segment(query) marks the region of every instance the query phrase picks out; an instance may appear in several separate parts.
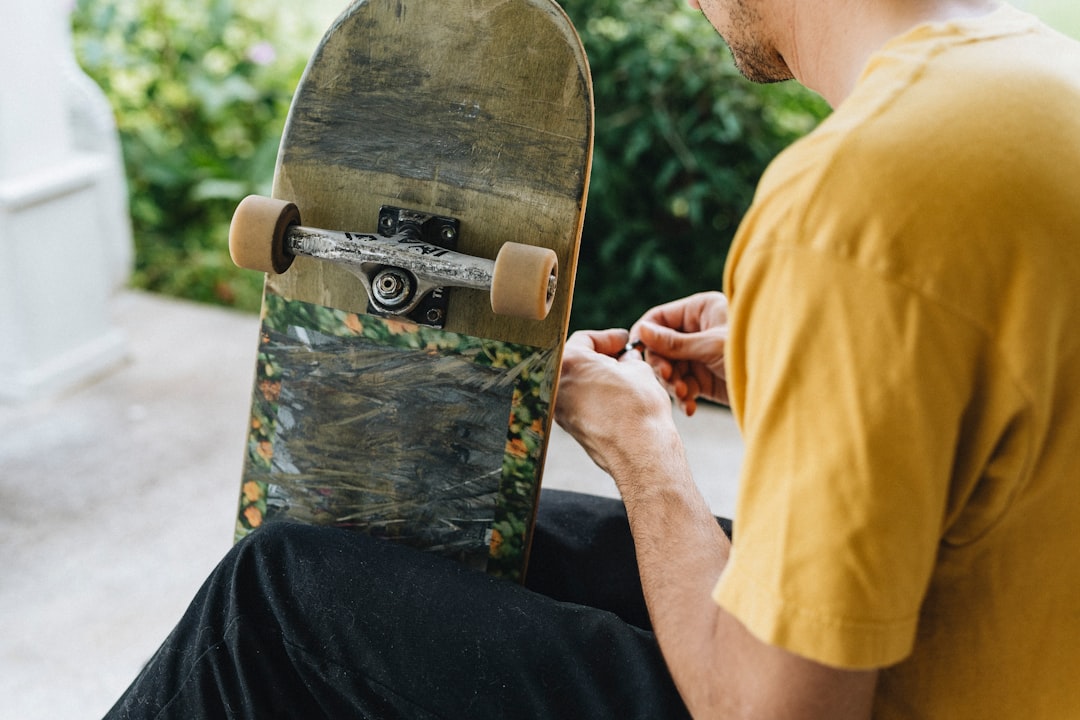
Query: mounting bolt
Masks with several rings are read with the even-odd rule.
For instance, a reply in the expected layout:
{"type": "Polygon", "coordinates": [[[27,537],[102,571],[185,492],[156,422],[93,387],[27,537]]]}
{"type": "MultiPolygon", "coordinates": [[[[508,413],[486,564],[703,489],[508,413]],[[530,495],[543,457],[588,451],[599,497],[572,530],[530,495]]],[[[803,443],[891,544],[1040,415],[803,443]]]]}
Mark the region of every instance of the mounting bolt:
{"type": "Polygon", "coordinates": [[[454,227],[449,225],[445,225],[441,230],[441,236],[444,242],[452,242],[456,240],[457,235],[456,231],[454,227]]]}
{"type": "Polygon", "coordinates": [[[438,325],[442,323],[443,319],[443,311],[438,308],[432,308],[427,311],[426,316],[428,322],[434,325],[438,325]]]}

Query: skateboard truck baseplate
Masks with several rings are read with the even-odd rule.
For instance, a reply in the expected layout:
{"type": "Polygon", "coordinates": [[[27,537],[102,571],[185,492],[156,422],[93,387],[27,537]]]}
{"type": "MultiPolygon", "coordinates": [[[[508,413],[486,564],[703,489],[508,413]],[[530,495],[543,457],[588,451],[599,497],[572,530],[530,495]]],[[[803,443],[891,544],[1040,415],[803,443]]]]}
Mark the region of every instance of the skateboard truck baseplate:
{"type": "MultiPolygon", "coordinates": [[[[455,218],[430,214],[392,206],[382,206],[379,214],[378,231],[381,236],[391,238],[397,236],[400,243],[407,237],[415,238],[416,247],[433,246],[455,251],[461,222],[455,218]]],[[[370,278],[369,309],[370,314],[389,316],[397,315],[401,306],[409,303],[411,294],[416,292],[415,279],[411,274],[399,268],[388,266],[376,271],[370,278]]],[[[423,296],[414,309],[407,314],[408,318],[417,323],[439,328],[444,326],[449,298],[449,289],[438,285],[423,296]]]]}

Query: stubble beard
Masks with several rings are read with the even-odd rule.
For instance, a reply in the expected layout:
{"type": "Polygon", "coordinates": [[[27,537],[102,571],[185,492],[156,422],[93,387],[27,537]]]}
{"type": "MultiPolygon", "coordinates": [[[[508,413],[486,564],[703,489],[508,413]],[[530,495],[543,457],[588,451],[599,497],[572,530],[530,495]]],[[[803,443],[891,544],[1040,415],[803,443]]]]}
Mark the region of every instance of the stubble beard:
{"type": "MultiPolygon", "coordinates": [[[[728,6],[728,17],[730,32],[721,34],[731,53],[737,70],[747,79],[752,82],[765,84],[780,82],[792,79],[793,75],[780,53],[766,44],[765,23],[758,7],[747,0],[732,0],[728,6]]],[[[719,26],[713,23],[718,30],[719,26]]]]}
{"type": "Polygon", "coordinates": [[[781,56],[777,53],[769,53],[759,46],[747,46],[726,41],[734,61],[736,69],[749,81],[761,84],[777,83],[793,79],[793,75],[781,56]]]}

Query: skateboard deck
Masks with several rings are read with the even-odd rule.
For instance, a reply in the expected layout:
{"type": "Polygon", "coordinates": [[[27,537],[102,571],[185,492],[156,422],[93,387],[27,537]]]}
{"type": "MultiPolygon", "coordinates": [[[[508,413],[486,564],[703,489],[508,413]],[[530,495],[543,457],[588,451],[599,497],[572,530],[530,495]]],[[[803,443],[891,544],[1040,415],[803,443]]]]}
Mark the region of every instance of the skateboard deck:
{"type": "Polygon", "coordinates": [[[294,521],[342,526],[441,553],[505,578],[523,580],[569,315],[592,151],[593,119],[591,79],[581,43],[563,11],[552,0],[364,0],[351,4],[329,29],[311,59],[294,96],[278,155],[272,195],[289,206],[275,231],[275,243],[291,243],[287,258],[276,244],[268,261],[252,411],[236,529],[237,540],[269,521],[294,521]],[[493,312],[497,291],[438,285],[427,293],[426,263],[458,258],[451,251],[479,259],[514,288],[525,282],[499,266],[506,246],[550,254],[558,278],[547,282],[542,319],[493,312]],[[348,266],[326,250],[330,235],[299,234],[304,227],[321,228],[362,244],[366,262],[348,266]],[[402,285],[426,291],[408,308],[384,301],[402,285]]]}

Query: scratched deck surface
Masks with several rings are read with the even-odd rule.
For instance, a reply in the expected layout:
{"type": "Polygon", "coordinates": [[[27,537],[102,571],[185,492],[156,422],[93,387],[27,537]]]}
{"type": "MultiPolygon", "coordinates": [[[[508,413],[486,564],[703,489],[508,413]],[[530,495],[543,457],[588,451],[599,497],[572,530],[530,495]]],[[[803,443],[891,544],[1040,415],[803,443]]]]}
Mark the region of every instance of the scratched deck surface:
{"type": "Polygon", "coordinates": [[[549,411],[567,326],[592,148],[591,83],[581,44],[562,11],[551,0],[372,0],[351,5],[334,24],[311,60],[295,96],[279,153],[273,195],[297,203],[305,225],[345,231],[375,232],[380,206],[391,205],[460,219],[457,251],[492,259],[506,240],[549,247],[559,255],[560,281],[550,316],[539,322],[494,316],[484,292],[452,289],[444,330],[369,317],[363,287],[351,273],[326,263],[298,257],[286,274],[268,276],[252,419],[237,535],[275,518],[343,525],[445,553],[500,575],[521,576],[551,420],[549,411]]]}

